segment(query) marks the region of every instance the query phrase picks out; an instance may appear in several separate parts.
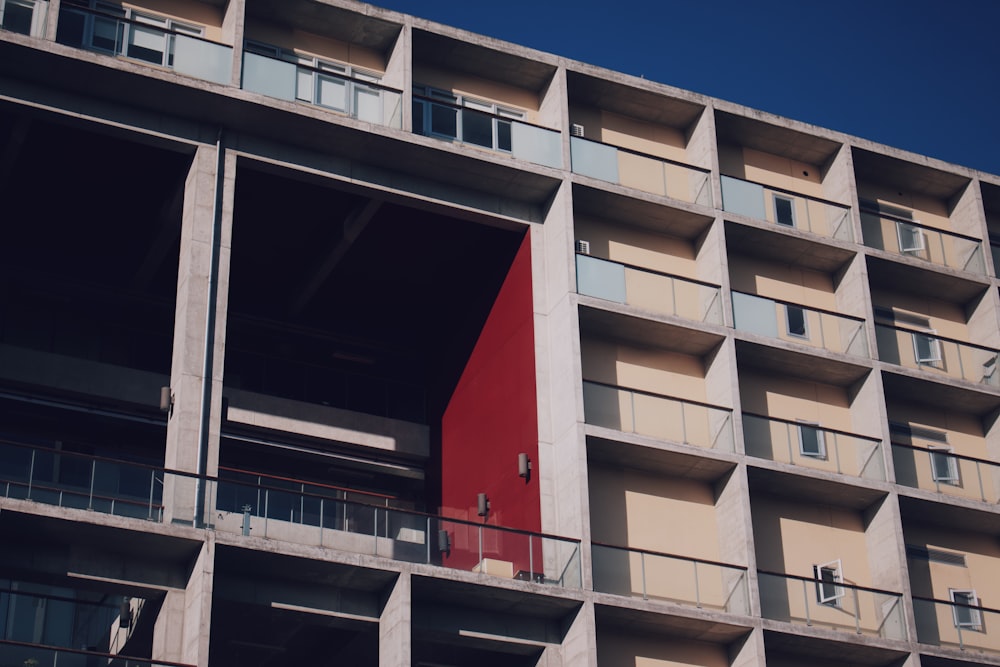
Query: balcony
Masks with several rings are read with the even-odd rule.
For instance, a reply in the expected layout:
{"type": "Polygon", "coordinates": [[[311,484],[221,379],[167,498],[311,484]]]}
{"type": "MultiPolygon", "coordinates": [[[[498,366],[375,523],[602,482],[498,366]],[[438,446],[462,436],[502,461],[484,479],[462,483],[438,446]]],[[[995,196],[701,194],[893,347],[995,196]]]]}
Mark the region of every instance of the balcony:
{"type": "Polygon", "coordinates": [[[1000,610],[981,606],[974,596],[971,601],[975,604],[970,604],[914,596],[913,603],[918,643],[947,647],[956,647],[962,650],[969,649],[1000,653],[1000,634],[997,630],[1000,625],[1000,610]]]}
{"type": "Polygon", "coordinates": [[[508,154],[515,158],[554,168],[562,168],[561,132],[526,122],[517,118],[520,113],[506,110],[496,105],[465,99],[463,104],[458,104],[459,98],[453,95],[430,89],[427,95],[413,93],[413,131],[418,134],[475,146],[496,152],[508,154]]]}
{"type": "Polygon", "coordinates": [[[577,589],[581,584],[579,541],[394,508],[390,499],[338,488],[274,477],[241,475],[236,471],[223,470],[217,483],[215,531],[225,532],[320,546],[408,562],[434,565],[506,578],[512,578],[577,589]],[[355,500],[366,495],[365,502],[355,500]]]}
{"type": "Polygon", "coordinates": [[[751,456],[866,479],[885,481],[884,465],[880,453],[880,440],[833,429],[823,428],[814,423],[774,418],[743,412],[744,441],[746,453],[751,456]]]}
{"type": "Polygon", "coordinates": [[[935,448],[893,443],[892,450],[897,483],[913,488],[921,489],[952,496],[992,503],[1000,503],[1000,465],[991,461],[953,453],[949,447],[935,448]]]}
{"type": "Polygon", "coordinates": [[[828,350],[832,352],[865,358],[869,355],[863,320],[827,311],[741,292],[732,291],[734,327],[738,330],[828,350]]]}
{"type": "Polygon", "coordinates": [[[45,33],[47,9],[48,5],[47,0],[4,0],[0,5],[0,29],[16,33],[38,37],[44,37],[45,33]]]}
{"type": "Polygon", "coordinates": [[[222,84],[231,82],[233,47],[202,38],[202,27],[138,11],[100,3],[102,10],[94,10],[82,5],[64,2],[60,7],[56,41],[62,44],[110,55],[122,56],[134,60],[171,69],[179,73],[222,84]]]}
{"type": "Polygon", "coordinates": [[[163,489],[166,478],[179,475],[152,466],[44,448],[4,439],[0,443],[0,493],[2,497],[28,500],[56,506],[89,510],[101,513],[157,521],[164,521],[163,489]]]}
{"type": "Polygon", "coordinates": [[[300,63],[294,54],[287,54],[276,48],[257,44],[249,44],[243,56],[243,89],[288,101],[299,101],[329,109],[361,121],[382,125],[398,129],[402,129],[402,92],[379,84],[375,76],[352,70],[345,66],[322,62],[315,64],[300,63]]]}
{"type": "Polygon", "coordinates": [[[651,600],[665,601],[682,605],[746,615],[750,614],[746,568],[705,560],[665,554],[648,550],[593,543],[592,548],[595,591],[651,600]]]}
{"type": "Polygon", "coordinates": [[[682,317],[690,320],[722,325],[723,319],[720,288],[714,285],[623,263],[603,259],[584,254],[577,254],[576,259],[578,293],[640,308],[661,314],[682,317]]]}
{"type": "Polygon", "coordinates": [[[583,387],[586,423],[611,429],[704,448],[725,451],[733,451],[734,445],[731,410],[711,405],[585,380],[583,387]]]}
{"type": "Polygon", "coordinates": [[[861,214],[863,238],[866,246],[901,256],[915,258],[941,266],[982,275],[987,273],[981,242],[976,238],[942,230],[922,224],[912,218],[870,209],[862,209],[861,214]]]}
{"type": "Polygon", "coordinates": [[[902,605],[902,596],[898,593],[859,586],[827,579],[817,579],[758,570],[762,617],[789,623],[890,639],[903,640],[907,637],[902,605]]]}
{"type": "Polygon", "coordinates": [[[994,387],[1000,386],[1000,376],[997,372],[997,363],[1000,352],[994,349],[939,336],[933,331],[881,324],[876,324],[876,338],[880,360],[900,366],[994,387]]]}
{"type": "Polygon", "coordinates": [[[92,665],[106,664],[110,667],[188,667],[180,663],[167,662],[143,658],[128,657],[85,650],[66,648],[58,648],[41,644],[4,640],[0,640],[0,664],[13,666],[38,667],[86,667],[92,665]]]}
{"type": "Polygon", "coordinates": [[[815,234],[848,242],[853,241],[850,207],[830,201],[803,195],[787,190],[724,175],[721,179],[723,210],[785,227],[801,229],[815,234]]]}
{"type": "Polygon", "coordinates": [[[655,156],[601,142],[580,137],[570,137],[572,169],[575,173],[646,192],[708,207],[713,206],[709,171],[669,159],[655,156]]]}

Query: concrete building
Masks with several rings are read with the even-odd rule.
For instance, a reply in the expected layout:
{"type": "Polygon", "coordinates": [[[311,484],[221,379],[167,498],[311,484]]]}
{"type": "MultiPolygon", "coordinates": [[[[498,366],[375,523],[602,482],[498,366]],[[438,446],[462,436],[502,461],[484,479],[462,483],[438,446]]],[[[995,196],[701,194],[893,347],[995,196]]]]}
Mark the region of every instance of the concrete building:
{"type": "Polygon", "coordinates": [[[1,665],[111,665],[652,666],[1000,665],[1000,332],[999,177],[348,0],[0,0],[0,659],[1,665]]]}

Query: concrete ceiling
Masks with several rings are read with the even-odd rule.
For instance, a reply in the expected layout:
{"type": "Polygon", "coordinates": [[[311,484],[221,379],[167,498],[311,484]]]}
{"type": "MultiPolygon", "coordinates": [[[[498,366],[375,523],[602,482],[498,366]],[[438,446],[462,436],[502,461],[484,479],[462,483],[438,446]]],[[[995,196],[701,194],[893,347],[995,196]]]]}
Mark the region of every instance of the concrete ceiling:
{"type": "Polygon", "coordinates": [[[248,18],[271,24],[287,26],[299,30],[339,40],[387,54],[402,30],[402,25],[394,23],[352,10],[348,10],[321,2],[311,2],[287,0],[249,0],[246,9],[248,18]]]}
{"type": "Polygon", "coordinates": [[[580,306],[580,328],[582,336],[592,335],[628,343],[641,347],[647,347],[672,351],[695,356],[705,356],[717,348],[724,339],[721,335],[709,332],[627,315],[619,313],[580,306]]]}
{"type": "Polygon", "coordinates": [[[969,185],[970,181],[968,177],[942,171],[933,167],[855,148],[853,152],[853,159],[856,177],[861,190],[866,182],[899,189],[903,193],[918,193],[947,201],[959,194],[969,185]]]}
{"type": "Polygon", "coordinates": [[[570,104],[595,108],[656,124],[676,128],[686,133],[706,109],[703,105],[679,99],[666,97],[662,95],[635,87],[633,79],[629,84],[576,72],[571,70],[567,72],[568,95],[570,104]]]}
{"type": "Polygon", "coordinates": [[[574,213],[578,216],[587,216],[603,219],[617,224],[634,227],[687,240],[695,239],[702,235],[712,223],[713,217],[665,206],[660,202],[622,195],[577,184],[573,184],[574,213]]]}
{"type": "Polygon", "coordinates": [[[609,440],[593,436],[587,436],[588,461],[591,463],[632,468],[650,473],[657,473],[669,476],[707,482],[714,482],[723,477],[735,468],[735,462],[659,448],[645,444],[641,445],[609,440]]]}
{"type": "Polygon", "coordinates": [[[841,143],[825,138],[811,135],[788,128],[770,124],[758,119],[744,117],[725,112],[717,112],[716,117],[717,136],[720,144],[734,144],[824,168],[839,150],[841,143]]]}
{"type": "Polygon", "coordinates": [[[727,247],[732,248],[739,253],[770,260],[783,265],[791,265],[803,268],[831,273],[835,273],[852,260],[856,253],[854,249],[821,243],[793,230],[786,230],[774,225],[759,227],[727,221],[725,226],[727,247]]]}

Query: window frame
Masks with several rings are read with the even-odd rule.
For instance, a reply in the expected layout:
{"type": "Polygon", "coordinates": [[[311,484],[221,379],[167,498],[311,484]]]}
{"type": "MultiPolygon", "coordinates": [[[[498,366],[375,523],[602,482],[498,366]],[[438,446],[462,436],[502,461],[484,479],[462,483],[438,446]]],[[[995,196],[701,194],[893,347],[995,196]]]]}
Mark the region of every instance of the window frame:
{"type": "Polygon", "coordinates": [[[817,603],[838,608],[842,606],[841,600],[847,595],[843,585],[844,581],[842,562],[840,558],[826,563],[813,565],[813,571],[815,580],[817,603]],[[826,572],[832,573],[830,578],[823,577],[826,572]],[[833,591],[831,595],[830,588],[833,591]]]}
{"type": "Polygon", "coordinates": [[[801,456],[822,460],[827,460],[827,451],[825,441],[825,434],[819,423],[800,420],[796,423],[799,451],[801,456]],[[816,451],[807,451],[805,445],[806,439],[802,436],[806,429],[810,430],[815,434],[817,447],[816,451]]]}
{"type": "Polygon", "coordinates": [[[953,485],[960,485],[960,478],[958,460],[953,454],[953,448],[947,445],[928,445],[927,449],[929,454],[932,480],[938,483],[945,483],[953,485]],[[946,475],[940,475],[938,463],[945,460],[947,469],[946,475]]]}
{"type": "Polygon", "coordinates": [[[982,614],[980,608],[980,603],[977,595],[975,589],[955,589],[949,588],[949,600],[953,603],[952,608],[953,621],[956,628],[978,630],[982,630],[982,614]],[[964,597],[967,601],[966,603],[955,598],[959,596],[964,597]],[[962,613],[969,615],[966,619],[961,617],[962,613]]]}
{"type": "Polygon", "coordinates": [[[896,220],[896,228],[897,240],[901,254],[916,254],[926,251],[926,235],[920,226],[913,224],[917,221],[907,222],[896,220]],[[918,240],[918,243],[904,243],[904,234],[909,235],[909,238],[918,240]]]}
{"type": "Polygon", "coordinates": [[[935,330],[929,330],[925,332],[911,332],[911,338],[913,346],[915,362],[920,366],[940,364],[943,358],[940,341],[937,337],[935,330]],[[926,344],[929,354],[925,355],[921,354],[921,342],[926,344]]]}
{"type": "Polygon", "coordinates": [[[797,228],[795,211],[795,199],[789,196],[777,193],[772,193],[772,204],[774,211],[774,220],[777,225],[790,228],[797,228]],[[787,202],[789,206],[790,222],[781,222],[778,210],[778,201],[787,202]]]}
{"type": "Polygon", "coordinates": [[[87,50],[126,58],[130,60],[172,69],[174,65],[174,52],[177,33],[198,38],[204,38],[206,28],[199,24],[182,21],[145,10],[126,7],[103,0],[89,0],[86,4],[87,8],[108,15],[102,17],[88,12],[85,19],[82,43],[87,50]],[[143,27],[153,31],[161,32],[164,40],[160,61],[156,62],[130,53],[131,48],[135,45],[134,36],[140,33],[143,27]],[[96,26],[100,23],[109,23],[114,20],[115,45],[110,49],[95,44],[96,26]],[[121,21],[115,19],[126,19],[121,21]]]}
{"type": "Polygon", "coordinates": [[[786,334],[792,337],[805,340],[810,340],[807,309],[802,306],[794,304],[784,304],[785,316],[786,334]],[[797,311],[801,314],[802,328],[802,333],[798,333],[792,330],[790,312],[797,311]]]}
{"type": "Polygon", "coordinates": [[[413,100],[422,107],[422,122],[419,131],[415,126],[414,131],[422,135],[476,146],[503,153],[512,153],[512,126],[514,121],[525,121],[527,114],[522,110],[507,106],[485,99],[460,94],[430,86],[418,85],[413,87],[416,94],[428,99],[413,100]],[[464,131],[465,120],[463,112],[467,109],[474,113],[489,115],[491,128],[491,145],[467,140],[464,131]],[[433,106],[445,107],[456,115],[456,129],[454,134],[433,131],[433,106]],[[510,146],[505,146],[503,127],[507,129],[510,146]],[[435,100],[438,100],[444,104],[435,105],[435,100]]]}
{"type": "Polygon", "coordinates": [[[0,0],[0,28],[18,34],[26,34],[32,37],[44,37],[47,7],[48,3],[47,0],[0,0]],[[11,5],[25,9],[29,9],[31,13],[31,19],[29,25],[29,29],[27,33],[23,33],[4,26],[7,13],[7,8],[11,5]]]}

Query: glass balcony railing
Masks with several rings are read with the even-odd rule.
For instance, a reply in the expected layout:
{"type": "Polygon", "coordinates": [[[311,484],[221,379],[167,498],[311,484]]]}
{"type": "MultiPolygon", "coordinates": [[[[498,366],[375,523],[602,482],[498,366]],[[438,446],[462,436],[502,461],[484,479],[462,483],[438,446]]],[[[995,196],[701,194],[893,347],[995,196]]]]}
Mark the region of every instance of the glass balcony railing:
{"type": "Polygon", "coordinates": [[[570,137],[572,169],[575,173],[646,192],[708,207],[713,206],[710,171],[665,158],[650,155],[581,137],[570,137]]]}
{"type": "Polygon", "coordinates": [[[402,92],[382,85],[325,68],[303,64],[247,50],[243,55],[243,68],[242,89],[289,101],[302,101],[339,112],[358,120],[400,129],[402,125],[402,92]]]}
{"type": "Polygon", "coordinates": [[[869,357],[868,343],[864,332],[864,320],[827,311],[741,292],[732,291],[734,327],[738,330],[824,349],[838,353],[865,358],[869,357]]]}
{"type": "Polygon", "coordinates": [[[907,636],[901,594],[839,582],[832,582],[786,574],[758,571],[758,578],[762,617],[799,625],[819,627],[890,639],[906,640],[907,636]]]}
{"type": "Polygon", "coordinates": [[[993,262],[994,272],[994,276],[1000,277],[1000,244],[996,244],[991,242],[990,245],[990,250],[993,262]]]}
{"type": "Polygon", "coordinates": [[[914,596],[913,600],[917,639],[919,643],[937,646],[950,646],[965,650],[969,649],[1000,653],[1000,610],[974,605],[914,596]]]}
{"type": "Polygon", "coordinates": [[[733,451],[732,410],[701,403],[585,380],[583,384],[586,423],[625,432],[678,442],[708,449],[718,449],[722,451],[733,451]]]}
{"type": "Polygon", "coordinates": [[[562,149],[561,132],[533,124],[501,113],[494,113],[456,104],[440,99],[414,94],[413,99],[414,116],[413,125],[415,133],[471,145],[510,155],[515,158],[554,168],[562,168],[562,149]]]}
{"type": "Polygon", "coordinates": [[[163,492],[165,477],[174,475],[159,468],[139,464],[32,446],[4,439],[0,443],[0,493],[3,497],[29,500],[47,504],[162,522],[164,513],[163,492]]]}
{"type": "Polygon", "coordinates": [[[906,486],[958,497],[986,502],[993,504],[1000,502],[1000,464],[985,460],[953,453],[948,447],[930,448],[897,443],[893,443],[892,450],[896,483],[906,486]]]}
{"type": "Polygon", "coordinates": [[[221,84],[230,84],[234,57],[232,47],[205,39],[197,34],[201,30],[192,26],[183,26],[164,19],[133,13],[134,18],[112,13],[108,11],[93,10],[86,6],[63,2],[60,8],[56,40],[61,44],[113,55],[119,55],[135,60],[172,69],[177,72],[221,84]]]}
{"type": "Polygon", "coordinates": [[[594,591],[652,600],[666,601],[688,606],[718,610],[734,614],[748,615],[750,611],[747,583],[746,568],[699,559],[671,555],[645,550],[594,543],[592,547],[594,591]]]}
{"type": "Polygon", "coordinates": [[[14,667],[91,667],[97,665],[112,667],[194,667],[178,663],[161,661],[143,658],[126,657],[92,651],[67,648],[58,648],[41,644],[0,640],[0,665],[14,667]]]}
{"type": "Polygon", "coordinates": [[[867,479],[884,481],[886,477],[880,450],[880,440],[822,427],[814,423],[773,418],[749,413],[743,413],[743,426],[745,450],[748,455],[770,460],[867,479]]]}
{"type": "Polygon", "coordinates": [[[690,320],[723,325],[721,288],[711,284],[662,273],[643,268],[578,253],[576,260],[578,293],[641,308],[662,314],[682,317],[690,320]]]}
{"type": "Polygon", "coordinates": [[[382,506],[342,499],[330,492],[330,488],[304,482],[263,477],[256,483],[233,479],[219,479],[216,489],[213,529],[220,531],[325,547],[357,553],[572,588],[581,588],[579,542],[575,540],[394,508],[382,500],[382,506]]]}
{"type": "Polygon", "coordinates": [[[930,227],[911,219],[869,210],[861,210],[862,231],[865,245],[899,255],[917,258],[931,263],[981,275],[987,274],[981,241],[975,238],[930,227]]]}
{"type": "Polygon", "coordinates": [[[853,240],[850,211],[850,207],[834,202],[729,176],[721,175],[721,182],[724,210],[758,220],[769,222],[779,226],[800,229],[823,236],[849,242],[853,240]]]}
{"type": "Polygon", "coordinates": [[[995,387],[1000,386],[1000,376],[997,372],[998,350],[942,337],[932,331],[880,324],[875,324],[879,359],[888,363],[995,387]]]}
{"type": "Polygon", "coordinates": [[[45,33],[48,4],[48,0],[3,0],[0,4],[0,29],[35,37],[44,37],[45,33]]]}

